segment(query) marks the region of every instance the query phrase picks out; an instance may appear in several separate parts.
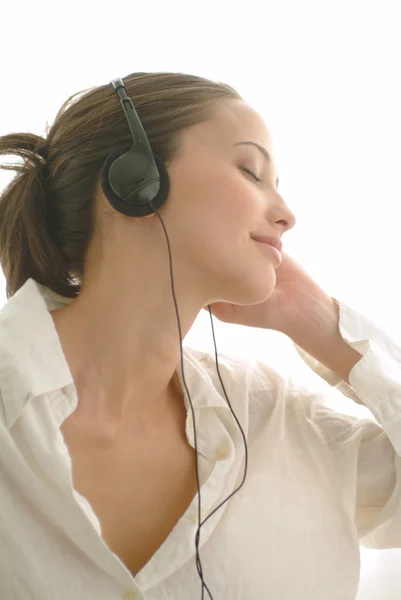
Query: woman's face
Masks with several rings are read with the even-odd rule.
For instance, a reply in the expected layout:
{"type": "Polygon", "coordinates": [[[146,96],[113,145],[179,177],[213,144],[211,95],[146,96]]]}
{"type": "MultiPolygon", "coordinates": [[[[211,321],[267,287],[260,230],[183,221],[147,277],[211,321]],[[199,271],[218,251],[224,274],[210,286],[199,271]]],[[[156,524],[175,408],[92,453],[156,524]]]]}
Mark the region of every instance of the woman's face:
{"type": "Polygon", "coordinates": [[[295,225],[295,217],[277,191],[278,177],[271,138],[265,123],[258,113],[242,101],[233,100],[218,106],[213,120],[195,125],[183,134],[180,154],[167,167],[170,178],[170,196],[174,201],[166,203],[165,211],[170,225],[166,228],[174,239],[176,257],[183,256],[202,281],[203,289],[213,290],[217,296],[210,301],[227,301],[239,304],[250,304],[261,302],[271,294],[275,284],[275,270],[278,265],[277,259],[265,246],[253,240],[252,236],[271,236],[280,238],[295,225]],[[259,149],[251,144],[239,144],[244,141],[252,141],[266,148],[272,160],[267,160],[259,149]],[[257,182],[252,174],[264,181],[257,182]]]}

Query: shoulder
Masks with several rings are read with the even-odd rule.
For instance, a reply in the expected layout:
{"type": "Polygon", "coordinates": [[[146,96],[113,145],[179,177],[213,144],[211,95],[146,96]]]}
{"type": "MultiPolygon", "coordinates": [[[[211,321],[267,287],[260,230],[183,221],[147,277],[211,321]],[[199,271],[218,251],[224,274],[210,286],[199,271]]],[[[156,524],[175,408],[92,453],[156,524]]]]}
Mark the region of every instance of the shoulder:
{"type": "MultiPolygon", "coordinates": [[[[248,436],[256,435],[260,428],[269,421],[272,414],[278,410],[284,411],[284,405],[288,402],[292,402],[294,397],[293,390],[295,384],[282,373],[266,362],[252,358],[246,358],[238,354],[225,352],[218,352],[218,361],[216,366],[216,358],[214,354],[197,349],[186,347],[186,353],[191,363],[191,367],[196,371],[196,376],[186,383],[192,383],[195,393],[199,388],[197,379],[201,376],[203,388],[210,388],[211,395],[218,392],[222,403],[227,404],[226,395],[237,417],[248,431],[248,436]]],[[[188,385],[190,394],[192,394],[192,388],[188,385]]]]}
{"type": "MultiPolygon", "coordinates": [[[[341,393],[323,381],[309,386],[304,379],[296,374],[292,376],[262,360],[240,356],[233,353],[218,352],[218,371],[214,354],[193,348],[187,348],[187,353],[202,381],[202,385],[211,395],[218,392],[222,402],[226,403],[225,395],[220,381],[219,372],[229,401],[237,417],[247,430],[247,436],[250,442],[261,434],[280,435],[285,431],[295,438],[304,436],[307,429],[317,443],[336,447],[351,436],[357,428],[372,427],[372,421],[336,409],[343,397],[341,393]]],[[[190,394],[192,395],[191,382],[195,393],[199,388],[195,379],[187,381],[190,394]]]]}
{"type": "Polygon", "coordinates": [[[192,364],[199,373],[203,375],[205,383],[209,383],[215,387],[221,389],[220,374],[227,392],[231,391],[236,398],[241,390],[251,393],[260,387],[264,390],[270,386],[277,385],[280,378],[280,374],[267,364],[257,360],[226,352],[218,352],[217,361],[215,354],[191,347],[186,347],[186,354],[190,359],[192,364]]]}

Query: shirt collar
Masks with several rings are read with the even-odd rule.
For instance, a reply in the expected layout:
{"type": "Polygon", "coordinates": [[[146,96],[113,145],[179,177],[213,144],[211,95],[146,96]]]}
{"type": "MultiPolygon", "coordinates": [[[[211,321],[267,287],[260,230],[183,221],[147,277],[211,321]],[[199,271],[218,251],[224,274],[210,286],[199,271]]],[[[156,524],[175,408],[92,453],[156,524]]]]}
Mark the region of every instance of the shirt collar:
{"type": "Polygon", "coordinates": [[[6,426],[12,427],[28,401],[35,397],[64,387],[72,383],[73,379],[63,353],[57,332],[50,311],[69,303],[73,300],[60,296],[31,278],[8,300],[0,313],[0,387],[5,414],[6,426]]]}
{"type": "MultiPolygon", "coordinates": [[[[55,325],[50,312],[72,302],[73,299],[61,296],[31,278],[9,300],[0,312],[0,398],[3,404],[6,427],[11,428],[22,412],[26,404],[35,397],[61,389],[74,383],[73,378],[63,352],[55,325]]],[[[183,347],[184,369],[185,380],[194,406],[198,409],[213,407],[222,407],[228,409],[226,401],[217,390],[212,380],[212,373],[209,372],[211,356],[201,350],[183,347]]],[[[185,404],[188,410],[189,404],[179,364],[178,373],[184,394],[185,404]]],[[[215,366],[211,365],[212,369],[216,370],[215,366]]]]}

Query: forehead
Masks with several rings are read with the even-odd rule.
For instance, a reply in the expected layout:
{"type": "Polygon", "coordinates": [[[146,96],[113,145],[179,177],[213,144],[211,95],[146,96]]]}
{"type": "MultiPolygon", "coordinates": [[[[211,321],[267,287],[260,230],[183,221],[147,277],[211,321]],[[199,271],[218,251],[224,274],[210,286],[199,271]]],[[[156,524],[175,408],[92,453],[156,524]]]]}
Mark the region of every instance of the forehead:
{"type": "Polygon", "coordinates": [[[232,146],[241,141],[253,141],[266,148],[270,155],[274,156],[273,142],[266,124],[258,112],[244,101],[235,99],[217,103],[214,108],[210,119],[194,125],[184,133],[182,140],[182,148],[184,152],[199,154],[206,153],[210,156],[214,154],[231,154],[237,152],[239,148],[246,148],[246,146],[232,146]]]}
{"type": "Polygon", "coordinates": [[[218,104],[215,109],[213,118],[213,122],[217,132],[222,136],[232,139],[233,143],[242,139],[254,141],[264,146],[269,150],[272,150],[272,142],[271,135],[265,122],[258,112],[249,105],[244,100],[232,100],[218,104]]]}

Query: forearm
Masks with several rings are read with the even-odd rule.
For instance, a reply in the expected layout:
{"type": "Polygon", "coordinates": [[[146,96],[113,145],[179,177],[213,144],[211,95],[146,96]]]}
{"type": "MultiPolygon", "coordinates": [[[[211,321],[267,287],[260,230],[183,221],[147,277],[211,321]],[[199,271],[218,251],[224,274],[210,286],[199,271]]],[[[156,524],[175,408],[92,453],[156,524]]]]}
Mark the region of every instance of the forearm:
{"type": "Polygon", "coordinates": [[[284,333],[306,352],[330,369],[349,384],[349,376],[352,369],[363,356],[346,343],[341,336],[338,325],[339,321],[339,307],[336,301],[325,293],[308,311],[303,311],[294,323],[288,324],[284,333]]]}

